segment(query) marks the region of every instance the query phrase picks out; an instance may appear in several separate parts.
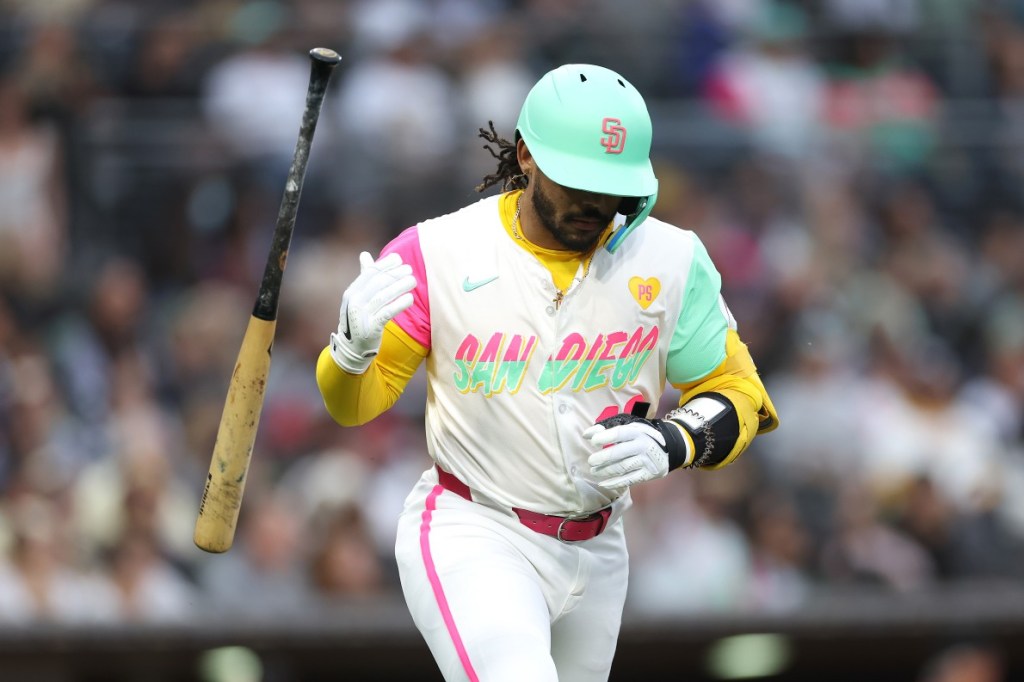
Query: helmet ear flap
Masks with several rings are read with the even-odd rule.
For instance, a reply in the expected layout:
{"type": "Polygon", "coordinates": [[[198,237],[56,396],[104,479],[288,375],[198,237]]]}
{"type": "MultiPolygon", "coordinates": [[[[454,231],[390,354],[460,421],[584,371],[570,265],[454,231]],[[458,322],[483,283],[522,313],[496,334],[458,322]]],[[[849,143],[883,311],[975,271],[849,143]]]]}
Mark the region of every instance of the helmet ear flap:
{"type": "Polygon", "coordinates": [[[606,249],[612,253],[616,251],[627,236],[647,218],[654,206],[657,199],[657,192],[647,197],[627,197],[620,201],[619,212],[625,216],[625,223],[613,232],[605,245],[606,249]]]}

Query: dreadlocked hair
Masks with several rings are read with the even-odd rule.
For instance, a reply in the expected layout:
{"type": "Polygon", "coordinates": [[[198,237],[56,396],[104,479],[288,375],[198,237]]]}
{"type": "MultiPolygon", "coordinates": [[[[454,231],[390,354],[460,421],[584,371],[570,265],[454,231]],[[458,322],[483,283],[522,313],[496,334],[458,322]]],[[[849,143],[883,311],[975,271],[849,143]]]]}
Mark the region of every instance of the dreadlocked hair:
{"type": "Polygon", "coordinates": [[[489,121],[489,130],[480,127],[478,136],[490,144],[481,145],[498,161],[498,167],[495,173],[486,175],[480,184],[474,189],[478,192],[482,192],[492,186],[500,184],[502,191],[507,191],[526,188],[528,180],[521,170],[517,158],[516,143],[500,137],[495,129],[493,121],[489,121]],[[493,145],[497,145],[497,152],[495,149],[493,145]]]}

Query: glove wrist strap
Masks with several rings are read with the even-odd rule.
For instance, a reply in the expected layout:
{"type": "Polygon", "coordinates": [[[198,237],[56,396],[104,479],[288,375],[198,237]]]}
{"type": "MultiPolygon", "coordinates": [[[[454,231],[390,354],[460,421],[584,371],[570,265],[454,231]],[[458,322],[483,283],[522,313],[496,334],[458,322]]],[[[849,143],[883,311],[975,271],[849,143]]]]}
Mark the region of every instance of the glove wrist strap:
{"type": "Polygon", "coordinates": [[[694,446],[692,440],[688,435],[682,425],[670,420],[652,420],[652,424],[662,435],[665,441],[665,449],[668,455],[669,467],[670,471],[692,464],[694,457],[694,446]]]}
{"type": "Polygon", "coordinates": [[[376,353],[374,353],[364,357],[356,354],[343,338],[336,333],[330,334],[330,353],[336,364],[344,371],[350,374],[357,375],[363,374],[370,366],[376,353]]]}
{"type": "Polygon", "coordinates": [[[668,471],[693,464],[695,449],[694,440],[681,422],[657,419],[648,419],[646,415],[650,408],[650,403],[638,401],[634,403],[630,412],[617,415],[605,421],[609,426],[616,423],[627,423],[633,420],[643,421],[659,431],[664,441],[663,448],[668,456],[668,471]]]}

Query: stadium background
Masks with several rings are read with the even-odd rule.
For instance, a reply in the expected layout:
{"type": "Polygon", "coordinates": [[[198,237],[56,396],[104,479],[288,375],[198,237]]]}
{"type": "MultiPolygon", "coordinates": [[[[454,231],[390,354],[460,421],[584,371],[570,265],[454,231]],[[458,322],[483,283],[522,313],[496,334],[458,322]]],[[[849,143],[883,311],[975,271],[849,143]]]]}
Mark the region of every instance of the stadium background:
{"type": "Polygon", "coordinates": [[[0,680],[53,682],[439,680],[401,602],[391,555],[395,514],[410,484],[424,467],[420,379],[390,414],[360,429],[337,429],[322,408],[312,372],[362,248],[375,250],[408,224],[473,201],[475,183],[495,166],[475,133],[490,120],[509,137],[523,96],[538,75],[561,62],[594,62],[619,70],[646,94],[655,124],[655,159],[662,187],[655,215],[698,232],[722,271],[726,294],[784,422],[725,472],[676,476],[641,486],[631,518],[632,586],[613,680],[901,680],[915,682],[1000,682],[1023,679],[1024,562],[1024,207],[1020,190],[1024,135],[1024,3],[1010,0],[647,0],[378,0],[212,1],[4,0],[0,13],[0,680]],[[317,132],[284,289],[271,378],[235,550],[206,556],[191,545],[191,529],[227,382],[262,267],[300,117],[310,47],[323,45],[343,53],[317,132]]]}

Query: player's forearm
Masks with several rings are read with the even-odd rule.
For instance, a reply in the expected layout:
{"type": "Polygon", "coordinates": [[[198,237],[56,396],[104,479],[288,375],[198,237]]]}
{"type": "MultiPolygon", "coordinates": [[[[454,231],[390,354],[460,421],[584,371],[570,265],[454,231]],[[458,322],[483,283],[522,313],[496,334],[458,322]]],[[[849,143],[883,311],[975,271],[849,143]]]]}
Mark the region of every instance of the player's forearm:
{"type": "Polygon", "coordinates": [[[703,380],[681,386],[680,408],[672,413],[671,418],[683,427],[694,446],[693,466],[710,469],[720,468],[732,462],[744,452],[757,434],[774,429],[778,423],[778,417],[746,347],[734,330],[730,330],[727,337],[727,357],[715,371],[703,380]]]}
{"type": "Polygon", "coordinates": [[[356,375],[345,372],[336,364],[327,346],[318,358],[316,375],[317,382],[327,410],[333,419],[342,426],[357,426],[368,422],[381,414],[392,406],[401,392],[390,391],[379,367],[374,363],[362,374],[356,375]]]}
{"type": "Polygon", "coordinates": [[[678,409],[666,415],[666,419],[682,428],[692,447],[690,466],[705,469],[715,469],[723,467],[736,460],[749,446],[758,431],[760,401],[755,400],[746,387],[727,384],[739,383],[743,380],[734,380],[718,386],[713,390],[698,393],[682,403],[678,409]]]}
{"type": "Polygon", "coordinates": [[[335,360],[329,347],[325,348],[318,360],[316,376],[319,387],[329,414],[342,426],[354,426],[367,423],[393,406],[427,354],[427,350],[418,344],[390,321],[385,327],[379,352],[365,372],[358,374],[349,373],[342,369],[335,360]]]}

